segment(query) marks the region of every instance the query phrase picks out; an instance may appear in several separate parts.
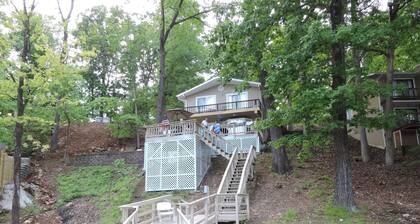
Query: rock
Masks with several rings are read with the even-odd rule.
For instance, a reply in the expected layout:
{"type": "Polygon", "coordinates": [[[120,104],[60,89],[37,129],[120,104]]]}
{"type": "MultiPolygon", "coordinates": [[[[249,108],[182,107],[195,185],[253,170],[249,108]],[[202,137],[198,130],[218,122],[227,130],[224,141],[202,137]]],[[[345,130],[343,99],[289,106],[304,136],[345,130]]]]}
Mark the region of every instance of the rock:
{"type": "MultiPolygon", "coordinates": [[[[8,184],[4,186],[4,190],[2,195],[2,199],[0,202],[0,208],[7,210],[11,210],[12,209],[13,195],[13,188],[14,188],[13,184],[8,184]]],[[[27,207],[27,206],[32,204],[33,199],[31,195],[25,191],[21,186],[20,188],[20,207],[23,208],[27,207]]]]}
{"type": "Polygon", "coordinates": [[[408,218],[410,215],[407,213],[402,215],[404,218],[408,218]]]}

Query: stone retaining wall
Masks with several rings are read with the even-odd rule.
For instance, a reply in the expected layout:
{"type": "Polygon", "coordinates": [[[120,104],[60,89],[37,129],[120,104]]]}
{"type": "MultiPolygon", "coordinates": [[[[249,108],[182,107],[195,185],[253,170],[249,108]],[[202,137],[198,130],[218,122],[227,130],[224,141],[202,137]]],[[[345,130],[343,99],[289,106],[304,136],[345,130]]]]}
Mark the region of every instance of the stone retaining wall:
{"type": "Polygon", "coordinates": [[[70,165],[77,166],[101,165],[112,165],[114,161],[118,159],[122,159],[124,160],[126,164],[134,164],[143,166],[144,160],[144,152],[142,151],[131,151],[127,152],[103,152],[94,154],[84,155],[76,155],[70,156],[70,165]]]}

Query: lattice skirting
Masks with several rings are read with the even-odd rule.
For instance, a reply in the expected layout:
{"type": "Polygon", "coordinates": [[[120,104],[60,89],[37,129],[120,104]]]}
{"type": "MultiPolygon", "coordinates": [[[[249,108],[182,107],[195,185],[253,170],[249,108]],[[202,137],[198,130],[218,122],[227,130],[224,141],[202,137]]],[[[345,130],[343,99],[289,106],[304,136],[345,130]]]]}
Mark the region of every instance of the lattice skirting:
{"type": "Polygon", "coordinates": [[[229,136],[225,136],[224,138],[231,143],[239,147],[242,151],[243,152],[248,152],[249,149],[251,145],[252,145],[256,147],[256,151],[259,152],[260,150],[260,142],[259,138],[257,134],[254,134],[250,135],[243,135],[229,136]]]}
{"type": "Polygon", "coordinates": [[[204,157],[209,157],[207,152],[203,152],[200,150],[200,141],[193,135],[184,135],[182,136],[170,137],[164,138],[148,139],[145,144],[145,160],[146,182],[146,191],[182,190],[193,189],[197,188],[205,174],[209,165],[209,160],[204,157]],[[206,167],[205,172],[203,167],[206,167]]]}

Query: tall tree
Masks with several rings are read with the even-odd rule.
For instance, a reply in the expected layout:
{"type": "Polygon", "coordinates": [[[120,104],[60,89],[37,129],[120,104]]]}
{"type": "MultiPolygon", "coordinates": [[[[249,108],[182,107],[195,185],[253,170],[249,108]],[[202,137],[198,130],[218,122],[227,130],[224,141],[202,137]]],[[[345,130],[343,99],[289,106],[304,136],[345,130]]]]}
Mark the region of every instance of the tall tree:
{"type": "MultiPolygon", "coordinates": [[[[61,54],[60,59],[61,57],[61,62],[65,64],[67,63],[68,55],[68,27],[73,10],[74,6],[74,0],[70,0],[70,8],[67,14],[68,15],[64,15],[60,4],[60,0],[57,0],[57,4],[61,18],[62,25],[63,31],[62,45],[61,54]]],[[[58,134],[60,127],[60,113],[58,109],[60,102],[60,101],[63,96],[60,94],[56,96],[56,102],[55,117],[54,121],[55,125],[54,125],[51,137],[50,149],[55,152],[58,148],[58,134]]]]}
{"type": "Polygon", "coordinates": [[[22,118],[24,116],[25,108],[24,88],[25,82],[25,78],[29,77],[31,72],[29,63],[30,63],[31,34],[31,18],[33,15],[35,7],[35,1],[33,0],[31,4],[28,6],[26,0],[22,1],[23,6],[21,10],[12,2],[11,3],[15,9],[15,13],[19,15],[22,19],[22,36],[23,46],[20,55],[21,60],[22,64],[20,66],[20,73],[17,82],[18,82],[17,91],[17,107],[15,131],[15,136],[14,163],[14,173],[13,178],[14,188],[13,193],[12,216],[12,224],[19,224],[20,212],[20,185],[21,181],[20,177],[21,163],[22,141],[24,130],[22,118]]]}
{"type": "MultiPolygon", "coordinates": [[[[391,29],[388,40],[386,51],[387,71],[386,69],[385,84],[388,86],[392,86],[392,83],[394,71],[395,55],[396,41],[394,24],[400,10],[406,6],[412,0],[396,0],[388,2],[389,14],[389,24],[391,29]]],[[[385,158],[385,165],[394,165],[394,156],[395,150],[393,138],[393,129],[388,127],[385,131],[385,143],[386,147],[385,158]]],[[[388,95],[385,100],[384,112],[385,116],[389,116],[393,113],[392,96],[388,95]]]]}
{"type": "MultiPolygon", "coordinates": [[[[337,101],[333,102],[332,107],[332,112],[334,119],[342,123],[338,127],[333,130],[334,147],[336,151],[336,188],[334,198],[335,204],[351,210],[355,210],[353,195],[351,173],[351,157],[348,143],[348,139],[346,117],[346,106],[345,99],[342,95],[337,101]]],[[[332,44],[331,54],[332,70],[332,89],[335,90],[345,85],[346,81],[345,52],[345,46],[343,42],[339,40],[335,40],[332,44]]],[[[346,6],[346,0],[332,0],[330,4],[330,16],[331,26],[333,33],[337,33],[337,31],[340,27],[345,25],[344,18],[346,6]]]]}
{"type": "MultiPolygon", "coordinates": [[[[117,7],[113,7],[108,9],[104,6],[96,6],[82,14],[81,20],[78,24],[74,34],[77,39],[78,46],[84,53],[81,58],[82,62],[86,65],[86,70],[82,73],[87,83],[88,95],[88,101],[92,101],[98,97],[115,97],[123,95],[120,90],[121,85],[120,74],[118,72],[118,68],[121,58],[123,47],[129,40],[129,34],[132,27],[132,23],[130,15],[117,7]]],[[[105,112],[100,108],[95,108],[101,117],[105,112]]]]}
{"type": "Polygon", "coordinates": [[[159,54],[159,82],[158,86],[157,111],[157,116],[156,118],[158,122],[162,122],[166,106],[166,96],[167,92],[166,87],[167,73],[166,68],[167,46],[168,39],[170,34],[174,27],[187,21],[192,19],[201,20],[201,16],[211,10],[207,10],[199,11],[197,3],[193,0],[179,0],[175,2],[163,0],[160,0],[160,21],[159,54]],[[171,9],[170,12],[166,10],[171,9]]]}
{"type": "MultiPolygon", "coordinates": [[[[278,12],[279,6],[273,1],[245,1],[241,4],[230,7],[221,12],[221,20],[213,33],[209,41],[213,44],[212,53],[212,62],[216,67],[220,75],[226,79],[235,78],[242,78],[246,80],[258,80],[261,84],[260,88],[262,96],[262,118],[272,125],[267,125],[268,133],[273,143],[278,141],[283,135],[282,127],[276,124],[269,115],[269,111],[274,111],[278,105],[273,94],[267,89],[267,80],[270,75],[265,66],[264,55],[269,47],[272,36],[273,27],[277,27],[278,21],[282,18],[278,12]],[[237,23],[233,22],[237,16],[243,17],[242,21],[237,23]]],[[[271,144],[272,156],[272,170],[277,173],[283,174],[290,171],[291,167],[284,144],[271,144]]]]}
{"type": "MultiPolygon", "coordinates": [[[[362,60],[362,51],[356,47],[352,46],[352,57],[355,75],[355,79],[356,83],[359,83],[362,78],[362,70],[361,66],[362,60]]],[[[364,126],[360,126],[359,129],[360,142],[361,152],[361,157],[363,162],[367,162],[370,160],[369,155],[369,148],[366,129],[364,126]]],[[[359,5],[359,0],[351,0],[351,19],[352,25],[358,22],[359,18],[359,14],[361,14],[358,9],[359,5]]]]}

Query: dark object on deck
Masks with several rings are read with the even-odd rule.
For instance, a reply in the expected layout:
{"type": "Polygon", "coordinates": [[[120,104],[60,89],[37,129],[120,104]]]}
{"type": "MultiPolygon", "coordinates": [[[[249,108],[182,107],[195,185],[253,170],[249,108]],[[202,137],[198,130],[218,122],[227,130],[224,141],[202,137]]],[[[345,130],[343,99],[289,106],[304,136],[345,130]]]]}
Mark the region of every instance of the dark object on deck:
{"type": "Polygon", "coordinates": [[[171,120],[172,121],[186,120],[190,119],[190,117],[192,114],[192,113],[187,111],[182,108],[174,108],[176,109],[171,109],[166,111],[166,115],[167,119],[171,120]]]}

